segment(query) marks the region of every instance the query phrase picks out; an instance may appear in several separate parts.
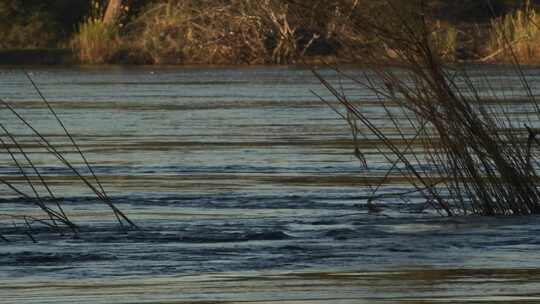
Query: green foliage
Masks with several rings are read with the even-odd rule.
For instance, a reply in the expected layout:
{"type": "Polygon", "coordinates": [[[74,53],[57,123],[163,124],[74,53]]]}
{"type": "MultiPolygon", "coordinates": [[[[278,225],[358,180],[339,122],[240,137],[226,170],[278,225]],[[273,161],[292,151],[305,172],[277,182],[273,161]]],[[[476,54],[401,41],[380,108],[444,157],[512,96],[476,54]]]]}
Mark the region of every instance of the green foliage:
{"type": "Polygon", "coordinates": [[[51,34],[55,24],[48,22],[50,16],[37,6],[34,11],[28,10],[23,7],[21,1],[13,0],[7,0],[0,3],[0,35],[3,39],[0,42],[0,48],[21,48],[44,47],[49,46],[54,39],[54,35],[51,34]]]}
{"type": "Polygon", "coordinates": [[[0,38],[0,48],[34,48],[53,47],[66,38],[75,28],[74,24],[78,23],[86,12],[88,4],[86,0],[53,0],[49,1],[27,0],[2,0],[0,3],[0,38]]]}

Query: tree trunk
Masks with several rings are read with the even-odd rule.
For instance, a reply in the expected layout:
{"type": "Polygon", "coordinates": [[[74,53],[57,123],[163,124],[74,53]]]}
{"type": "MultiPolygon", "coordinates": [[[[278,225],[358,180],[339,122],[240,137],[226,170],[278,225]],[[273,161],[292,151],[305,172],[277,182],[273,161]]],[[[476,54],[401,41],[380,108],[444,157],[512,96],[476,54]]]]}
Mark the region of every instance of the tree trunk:
{"type": "Polygon", "coordinates": [[[116,23],[121,11],[122,0],[109,0],[108,3],[103,19],[103,22],[107,24],[112,24],[116,23]]]}

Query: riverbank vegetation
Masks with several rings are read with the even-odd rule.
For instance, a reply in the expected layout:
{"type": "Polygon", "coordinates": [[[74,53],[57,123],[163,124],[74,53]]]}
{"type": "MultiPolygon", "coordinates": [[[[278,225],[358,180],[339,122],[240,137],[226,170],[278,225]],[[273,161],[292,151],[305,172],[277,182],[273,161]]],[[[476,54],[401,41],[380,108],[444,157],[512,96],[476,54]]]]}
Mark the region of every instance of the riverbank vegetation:
{"type": "Polygon", "coordinates": [[[516,60],[523,63],[540,63],[540,13],[532,6],[531,1],[527,0],[521,8],[491,21],[490,35],[488,49],[493,53],[486,58],[510,63],[516,60]]]}
{"type": "Polygon", "coordinates": [[[0,49],[24,49],[47,48],[61,48],[66,47],[66,42],[70,40],[76,29],[76,25],[83,20],[89,11],[89,5],[87,0],[56,0],[52,1],[30,0],[2,0],[0,4],[0,49]]]}
{"type": "Polygon", "coordinates": [[[113,61],[115,55],[120,48],[121,42],[117,26],[105,21],[102,16],[104,15],[104,7],[96,1],[92,3],[89,14],[83,22],[79,24],[78,30],[71,40],[71,46],[75,51],[79,60],[83,63],[105,64],[113,61]]]}
{"type": "MultiPolygon", "coordinates": [[[[268,0],[260,1],[238,0],[201,1],[185,0],[181,1],[161,0],[146,1],[138,0],[107,1],[103,0],[57,0],[44,2],[35,0],[7,0],[0,3],[0,49],[70,48],[81,63],[186,64],[230,64],[293,63],[301,61],[316,61],[361,62],[364,58],[364,51],[377,42],[377,37],[372,37],[361,31],[351,20],[367,18],[385,2],[372,0],[360,1],[355,0],[321,1],[268,0]],[[118,12],[105,21],[107,6],[110,2],[118,6],[118,12]]],[[[525,63],[536,63],[540,54],[536,51],[538,19],[537,8],[528,1],[510,1],[502,0],[480,1],[463,0],[455,1],[424,1],[427,12],[437,20],[431,39],[447,61],[463,61],[504,62],[509,60],[509,52],[504,50],[504,39],[514,43],[517,57],[525,63]]]]}

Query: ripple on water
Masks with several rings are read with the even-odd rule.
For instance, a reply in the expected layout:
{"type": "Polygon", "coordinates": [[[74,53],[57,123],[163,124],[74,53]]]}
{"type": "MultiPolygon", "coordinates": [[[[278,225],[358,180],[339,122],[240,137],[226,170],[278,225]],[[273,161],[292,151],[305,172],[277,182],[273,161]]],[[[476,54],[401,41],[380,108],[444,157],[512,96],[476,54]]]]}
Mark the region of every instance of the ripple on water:
{"type": "MultiPolygon", "coordinates": [[[[354,156],[348,127],[309,91],[329,97],[308,71],[294,67],[257,67],[246,69],[214,68],[75,68],[33,69],[33,76],[79,143],[115,203],[140,225],[141,231],[121,231],[106,205],[98,200],[35,141],[11,115],[1,116],[4,123],[22,138],[21,145],[30,151],[39,169],[63,201],[67,213],[81,225],[81,236],[76,239],[33,223],[31,232],[37,243],[20,231],[25,224],[0,215],[0,233],[12,241],[0,247],[0,303],[192,303],[274,303],[356,303],[360,300],[388,302],[404,298],[409,302],[474,302],[539,300],[534,294],[539,290],[538,266],[540,243],[534,235],[540,230],[537,217],[443,219],[425,211],[425,202],[420,195],[405,203],[391,197],[377,201],[380,213],[369,213],[365,201],[372,194],[368,184],[377,183],[391,167],[378,150],[381,143],[370,137],[360,142],[371,170],[368,175],[354,156]]],[[[55,143],[84,175],[90,174],[20,72],[0,69],[0,97],[14,104],[29,121],[55,143]]],[[[378,127],[389,129],[376,95],[362,91],[354,92],[354,82],[339,78],[331,71],[322,71],[332,81],[339,81],[345,91],[365,101],[363,106],[378,127]]],[[[5,195],[0,200],[0,213],[41,215],[27,200],[5,195]]],[[[0,155],[0,175],[28,191],[8,155],[0,155]]],[[[396,194],[408,189],[401,178],[391,175],[383,191],[396,194]]],[[[513,116],[532,110],[531,106],[521,102],[511,111],[513,116]]],[[[401,149],[410,144],[394,133],[391,139],[401,149]]],[[[480,77],[501,77],[502,70],[496,67],[480,77]]],[[[350,69],[351,75],[364,76],[362,69],[350,69]]],[[[421,166],[415,169],[433,173],[432,166],[421,166]]],[[[405,124],[403,132],[412,132],[405,124]]]]}

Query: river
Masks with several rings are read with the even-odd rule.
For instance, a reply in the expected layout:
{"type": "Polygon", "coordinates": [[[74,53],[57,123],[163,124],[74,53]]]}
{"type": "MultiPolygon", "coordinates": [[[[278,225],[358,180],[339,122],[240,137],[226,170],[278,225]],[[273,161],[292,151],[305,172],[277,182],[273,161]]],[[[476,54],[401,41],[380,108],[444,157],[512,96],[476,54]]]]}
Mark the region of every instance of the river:
{"type": "MultiPolygon", "coordinates": [[[[244,68],[210,67],[103,67],[25,68],[76,139],[113,202],[139,225],[139,230],[122,231],[110,210],[52,156],[32,146],[32,134],[4,107],[1,122],[14,134],[22,138],[36,165],[47,179],[57,197],[61,197],[66,212],[81,228],[80,238],[59,234],[33,224],[34,242],[20,230],[25,224],[4,215],[22,214],[40,217],[40,210],[5,187],[0,189],[0,233],[11,241],[0,243],[0,303],[399,303],[479,303],[540,301],[540,227],[537,216],[500,218],[488,217],[465,217],[445,218],[424,210],[425,201],[413,196],[410,202],[386,200],[381,213],[371,214],[366,207],[366,196],[370,194],[366,174],[355,157],[348,125],[312,93],[331,98],[310,71],[299,67],[248,67],[244,68]]],[[[61,150],[84,173],[84,164],[20,68],[0,68],[0,97],[14,106],[35,127],[61,150]]],[[[491,77],[504,85],[496,88],[506,94],[519,94],[513,89],[520,81],[504,68],[485,68],[478,72],[480,78],[491,77]]],[[[327,70],[322,74],[340,85],[349,97],[369,102],[378,100],[373,94],[327,70]]],[[[7,152],[0,155],[0,177],[23,184],[7,152]]],[[[396,180],[384,186],[388,192],[406,191],[409,187],[396,180]]],[[[527,69],[534,91],[540,79],[540,70],[527,69]]],[[[368,160],[384,169],[384,164],[375,153],[368,160]]],[[[379,110],[373,103],[367,109],[375,120],[379,110]]],[[[532,110],[521,103],[512,106],[517,112],[532,110]]],[[[366,71],[350,68],[348,72],[361,76],[366,71]]]]}

